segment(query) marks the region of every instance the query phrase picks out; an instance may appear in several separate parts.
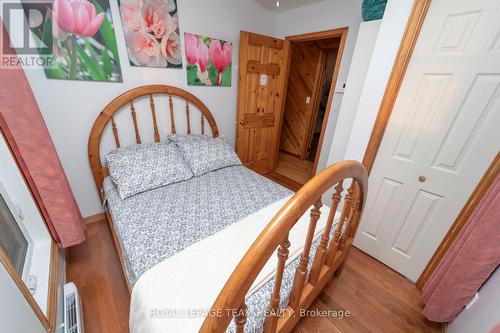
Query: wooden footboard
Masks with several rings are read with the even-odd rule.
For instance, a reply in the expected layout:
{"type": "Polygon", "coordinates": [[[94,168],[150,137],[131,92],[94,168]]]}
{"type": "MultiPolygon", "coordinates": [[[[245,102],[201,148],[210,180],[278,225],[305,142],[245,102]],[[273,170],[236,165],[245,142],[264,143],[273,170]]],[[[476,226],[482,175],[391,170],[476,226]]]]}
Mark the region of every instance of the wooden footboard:
{"type": "Polygon", "coordinates": [[[308,308],[334,274],[340,274],[356,233],[367,190],[367,173],[362,164],[354,161],[345,161],[330,166],[307,183],[296,193],[274,217],[247,252],[226,283],[204,321],[200,332],[225,332],[234,317],[237,333],[243,333],[245,328],[247,307],[245,303],[245,296],[268,260],[277,249],[278,261],[273,290],[264,322],[264,332],[290,332],[300,318],[302,311],[308,308]],[[302,254],[295,275],[288,303],[285,309],[280,309],[281,287],[289,246],[288,233],[299,219],[310,209],[310,223],[302,254]],[[320,217],[321,198],[330,188],[334,188],[329,216],[310,270],[308,268],[316,225],[320,217]],[[335,213],[340,207],[342,211],[332,238],[330,236],[334,223],[335,213]]]}

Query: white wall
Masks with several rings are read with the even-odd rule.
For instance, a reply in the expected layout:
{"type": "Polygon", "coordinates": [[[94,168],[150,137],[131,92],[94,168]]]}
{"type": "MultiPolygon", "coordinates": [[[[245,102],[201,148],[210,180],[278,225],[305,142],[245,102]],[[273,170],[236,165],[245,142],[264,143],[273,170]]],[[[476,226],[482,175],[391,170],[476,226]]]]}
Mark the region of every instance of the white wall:
{"type": "Polygon", "coordinates": [[[344,50],[340,69],[331,110],[328,121],[328,125],[325,134],[318,167],[318,172],[326,166],[329,152],[331,147],[337,118],[343,95],[342,86],[347,77],[358,31],[359,24],[362,20],[361,15],[361,0],[327,0],[291,10],[279,13],[278,16],[276,29],[278,37],[282,37],[343,27],[349,28],[344,50]]]}
{"type": "MultiPolygon", "coordinates": [[[[333,141],[330,154],[339,157],[334,160],[338,161],[343,159],[356,113],[363,90],[365,79],[367,74],[382,20],[375,20],[377,21],[361,22],[360,24],[350,69],[347,78],[347,83],[339,112],[339,116],[333,137],[333,141]]],[[[330,155],[327,163],[332,163],[330,155]]]]}
{"type": "Polygon", "coordinates": [[[337,127],[343,129],[335,133],[332,146],[328,158],[327,165],[346,159],[362,160],[385,90],[408,18],[413,4],[413,0],[389,0],[381,24],[362,90],[357,107],[350,104],[346,105],[346,109],[341,108],[341,112],[337,127]]]}
{"type": "MultiPolygon", "coordinates": [[[[220,133],[224,135],[234,144],[236,111],[239,33],[240,29],[269,34],[274,28],[276,13],[265,10],[259,5],[251,1],[215,0],[206,1],[192,0],[178,0],[181,37],[184,32],[189,32],[212,36],[233,42],[233,82],[231,88],[195,87],[188,87],[186,83],[186,73],[184,69],[158,69],[133,67],[129,65],[118,9],[117,0],[110,0],[124,81],[120,83],[89,82],[60,80],[48,80],[42,71],[36,70],[26,71],[30,83],[69,180],[82,214],[87,216],[99,213],[102,209],[90,171],[87,155],[87,140],[92,125],[99,112],[113,98],[125,91],[141,85],[158,83],[174,85],[190,91],[201,99],[213,113],[217,121],[220,133]]],[[[139,117],[143,114],[145,118],[142,124],[151,123],[149,111],[141,113],[138,108],[139,117]]]]}
{"type": "Polygon", "coordinates": [[[471,332],[480,333],[485,333],[489,332],[498,324],[500,324],[500,269],[497,269],[488,280],[481,288],[478,293],[480,297],[469,308],[462,311],[455,320],[450,323],[447,330],[448,333],[467,333],[471,332]]]}
{"type": "Polygon", "coordinates": [[[45,329],[29,304],[11,277],[4,265],[0,262],[0,321],[2,328],[2,332],[11,333],[21,332],[40,333],[45,332],[45,329]]]}

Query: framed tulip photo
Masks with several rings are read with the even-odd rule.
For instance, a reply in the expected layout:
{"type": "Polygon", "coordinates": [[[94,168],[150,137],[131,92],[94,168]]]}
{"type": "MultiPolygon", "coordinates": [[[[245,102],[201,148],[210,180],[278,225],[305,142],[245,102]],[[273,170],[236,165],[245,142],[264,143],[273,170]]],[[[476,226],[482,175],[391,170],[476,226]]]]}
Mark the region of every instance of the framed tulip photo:
{"type": "MultiPolygon", "coordinates": [[[[110,7],[109,0],[55,0],[50,8],[45,5],[41,24],[31,28],[32,34],[40,56],[47,56],[47,49],[43,47],[50,44],[54,62],[49,66],[44,67],[46,77],[52,79],[117,82],[122,82],[122,75],[110,7]]],[[[34,2],[26,0],[23,4],[25,12],[29,12],[34,2]]]]}
{"type": "Polygon", "coordinates": [[[232,58],[232,46],[231,42],[221,40],[189,33],[184,33],[184,40],[187,63],[186,69],[187,73],[187,81],[188,85],[201,86],[218,86],[227,87],[231,86],[232,58]]]}
{"type": "Polygon", "coordinates": [[[130,64],[133,66],[142,67],[171,68],[182,68],[182,56],[180,39],[179,34],[179,23],[177,11],[177,0],[119,0],[119,5],[121,17],[130,64]]]}

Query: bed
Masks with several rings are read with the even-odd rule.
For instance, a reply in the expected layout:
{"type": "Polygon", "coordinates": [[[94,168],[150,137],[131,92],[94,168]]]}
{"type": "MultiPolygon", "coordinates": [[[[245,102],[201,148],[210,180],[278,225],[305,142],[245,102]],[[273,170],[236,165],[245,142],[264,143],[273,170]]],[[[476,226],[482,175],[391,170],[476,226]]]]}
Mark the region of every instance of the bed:
{"type": "Polygon", "coordinates": [[[98,191],[107,209],[106,216],[131,294],[130,325],[131,332],[289,332],[300,318],[301,309],[307,309],[326,283],[335,273],[339,275],[355,234],[362,209],[367,182],[366,172],[362,165],[353,161],[345,161],[330,167],[315,177],[295,193],[241,165],[235,164],[123,198],[103,161],[106,152],[101,150],[103,134],[109,130],[117,148],[123,148],[116,119],[118,112],[129,112],[136,144],[143,144],[136,108],[137,102],[144,99],[148,102],[154,143],[162,143],[156,99],[160,95],[167,97],[169,134],[177,135],[179,119],[185,120],[184,134],[191,137],[194,127],[192,119],[198,119],[197,126],[202,135],[218,138],[219,134],[215,119],[208,109],[198,98],[179,88],[161,85],[154,85],[135,88],[115,98],[99,115],[94,124],[89,137],[89,160],[98,191]],[[330,203],[323,204],[321,198],[329,189],[333,190],[330,203]],[[182,118],[173,103],[182,102],[182,118]]]}
{"type": "Polygon", "coordinates": [[[143,273],[161,261],[179,252],[200,240],[207,237],[281,199],[290,196],[290,191],[242,166],[233,166],[218,170],[174,184],[138,194],[124,200],[120,199],[116,188],[108,176],[103,183],[107,203],[121,247],[129,283],[133,285],[143,273]]]}

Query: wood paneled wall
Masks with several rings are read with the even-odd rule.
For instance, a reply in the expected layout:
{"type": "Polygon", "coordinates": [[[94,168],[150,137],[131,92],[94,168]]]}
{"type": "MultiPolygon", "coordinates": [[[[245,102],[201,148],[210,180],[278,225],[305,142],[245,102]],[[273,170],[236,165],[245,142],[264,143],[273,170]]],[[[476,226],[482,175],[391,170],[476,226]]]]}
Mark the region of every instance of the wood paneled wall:
{"type": "Polygon", "coordinates": [[[286,97],[284,118],[280,146],[281,150],[297,156],[304,159],[307,153],[308,139],[308,135],[311,127],[314,121],[317,108],[314,104],[317,99],[318,87],[321,86],[320,78],[325,56],[315,41],[291,44],[292,57],[288,85],[287,97],[286,97]],[[307,97],[310,97],[310,102],[306,103],[307,97]]]}
{"type": "Polygon", "coordinates": [[[315,124],[317,117],[322,92],[324,88],[325,81],[330,78],[326,76],[325,70],[328,56],[334,53],[335,55],[339,52],[340,37],[334,37],[330,38],[307,41],[297,41],[291,43],[291,59],[287,92],[282,130],[282,134],[280,140],[280,150],[298,157],[301,159],[306,159],[308,155],[315,124]]]}

